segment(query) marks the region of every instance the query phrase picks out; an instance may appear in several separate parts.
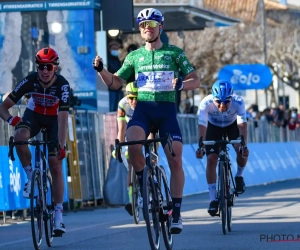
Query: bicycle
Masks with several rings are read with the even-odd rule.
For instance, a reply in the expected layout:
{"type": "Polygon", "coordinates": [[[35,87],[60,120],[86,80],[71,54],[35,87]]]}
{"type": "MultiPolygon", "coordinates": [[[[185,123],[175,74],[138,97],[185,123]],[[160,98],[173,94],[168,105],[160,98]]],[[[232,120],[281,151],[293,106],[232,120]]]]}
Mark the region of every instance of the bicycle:
{"type": "Polygon", "coordinates": [[[204,145],[218,145],[219,147],[218,171],[217,180],[217,186],[216,199],[219,205],[219,214],[215,215],[221,217],[222,221],[222,229],[224,236],[226,233],[226,226],[227,224],[227,229],[230,233],[232,230],[232,206],[234,206],[234,201],[238,194],[235,183],[232,173],[230,160],[228,155],[228,151],[227,144],[240,144],[243,148],[245,145],[244,138],[242,135],[240,139],[234,140],[229,140],[227,134],[222,135],[222,140],[202,141],[202,137],[200,137],[199,142],[199,146],[200,150],[204,145]],[[234,188],[232,189],[230,184],[230,179],[234,188]]]}
{"type": "Polygon", "coordinates": [[[13,162],[15,159],[13,149],[14,146],[19,145],[31,145],[35,147],[35,151],[34,170],[32,176],[31,186],[30,201],[31,227],[33,243],[36,250],[39,250],[42,242],[43,224],[44,222],[44,227],[46,238],[47,245],[51,248],[53,241],[53,237],[61,237],[61,234],[54,234],[53,230],[54,222],[54,203],[52,193],[52,179],[50,171],[47,165],[46,156],[44,152],[46,152],[46,145],[58,145],[58,141],[47,141],[46,129],[42,127],[41,131],[43,136],[42,141],[37,140],[29,141],[15,141],[13,136],[10,137],[9,144],[9,151],[8,156],[13,162]],[[43,150],[39,147],[42,145],[43,146],[43,150]]]}
{"type": "Polygon", "coordinates": [[[158,142],[167,141],[170,152],[172,156],[176,156],[172,148],[172,141],[171,137],[168,133],[165,138],[158,138],[146,140],[133,141],[120,143],[118,139],[116,139],[116,158],[122,163],[122,159],[120,155],[121,146],[140,144],[144,145],[146,165],[143,171],[143,183],[144,183],[142,192],[143,202],[143,213],[146,224],[149,242],[152,250],[156,250],[160,249],[160,232],[162,232],[164,242],[167,250],[171,250],[173,246],[173,237],[170,230],[172,211],[172,200],[165,170],[163,166],[158,166],[158,157],[156,143],[158,142]],[[152,219],[149,218],[151,213],[152,219]],[[151,147],[153,147],[152,153],[151,151],[151,147]]]}

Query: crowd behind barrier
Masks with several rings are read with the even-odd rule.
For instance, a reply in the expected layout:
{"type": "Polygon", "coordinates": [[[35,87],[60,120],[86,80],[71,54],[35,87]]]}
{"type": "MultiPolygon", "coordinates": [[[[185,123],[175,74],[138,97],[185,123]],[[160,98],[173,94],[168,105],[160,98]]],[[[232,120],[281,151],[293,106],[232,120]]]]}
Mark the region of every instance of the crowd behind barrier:
{"type": "MultiPolygon", "coordinates": [[[[75,111],[76,123],[76,130],[79,160],[79,168],[81,180],[82,201],[95,201],[103,198],[104,190],[103,190],[111,156],[111,150],[114,145],[117,134],[117,127],[116,112],[101,114],[93,111],[81,110],[75,111]]],[[[287,127],[277,126],[264,120],[250,120],[248,122],[249,143],[278,142],[287,142],[300,141],[300,129],[298,125],[295,130],[291,130],[287,127]]],[[[182,131],[183,141],[185,145],[189,144],[195,150],[198,142],[197,127],[198,116],[193,114],[178,114],[179,125],[182,131]]],[[[7,147],[9,138],[13,133],[14,129],[1,119],[0,122],[0,146],[7,147]]],[[[22,115],[24,110],[24,106],[15,106],[10,111],[12,115],[22,115]]],[[[4,168],[9,168],[9,163],[0,165],[0,188],[3,183],[1,180],[1,174],[4,168]]],[[[196,171],[190,168],[185,170],[192,173],[196,171]]],[[[3,153],[2,158],[7,157],[3,153]]],[[[10,190],[5,188],[2,190],[10,190]]]]}

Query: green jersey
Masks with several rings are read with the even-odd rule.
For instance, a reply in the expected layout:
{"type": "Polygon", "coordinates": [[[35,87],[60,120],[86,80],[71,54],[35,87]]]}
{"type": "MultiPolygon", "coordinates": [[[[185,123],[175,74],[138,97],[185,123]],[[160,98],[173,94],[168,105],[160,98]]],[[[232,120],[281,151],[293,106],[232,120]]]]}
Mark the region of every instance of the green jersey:
{"type": "Polygon", "coordinates": [[[175,102],[175,92],[173,88],[172,80],[179,77],[179,70],[185,76],[194,71],[194,69],[189,62],[183,50],[175,46],[163,44],[161,48],[157,50],[146,50],[145,46],[144,46],[137,50],[130,52],[125,59],[122,67],[117,71],[117,75],[126,81],[130,77],[132,73],[135,73],[135,78],[137,83],[138,93],[138,101],[160,101],[175,102]]]}

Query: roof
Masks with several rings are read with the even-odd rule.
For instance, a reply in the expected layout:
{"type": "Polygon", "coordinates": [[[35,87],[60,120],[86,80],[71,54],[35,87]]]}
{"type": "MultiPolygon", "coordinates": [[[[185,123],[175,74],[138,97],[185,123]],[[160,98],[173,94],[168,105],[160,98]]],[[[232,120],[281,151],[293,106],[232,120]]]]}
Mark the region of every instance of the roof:
{"type": "MultiPolygon", "coordinates": [[[[206,27],[217,26],[231,26],[241,21],[235,18],[228,17],[222,14],[221,14],[201,8],[189,5],[190,4],[173,4],[157,3],[153,4],[149,3],[146,4],[142,3],[135,3],[134,6],[134,16],[136,17],[141,10],[145,8],[156,8],[160,10],[164,16],[165,20],[164,30],[167,31],[192,30],[200,30],[206,27]]],[[[138,27],[135,21],[135,31],[138,31],[138,27]]]]}
{"type": "MultiPolygon", "coordinates": [[[[258,5],[260,0],[225,0],[227,1],[221,0],[203,0],[203,7],[208,9],[212,9],[216,11],[221,12],[227,15],[229,15],[233,17],[241,19],[244,21],[248,21],[252,22],[255,18],[256,14],[258,10],[258,5]]],[[[288,8],[284,5],[270,0],[264,0],[265,8],[265,10],[285,10],[288,8]]]]}

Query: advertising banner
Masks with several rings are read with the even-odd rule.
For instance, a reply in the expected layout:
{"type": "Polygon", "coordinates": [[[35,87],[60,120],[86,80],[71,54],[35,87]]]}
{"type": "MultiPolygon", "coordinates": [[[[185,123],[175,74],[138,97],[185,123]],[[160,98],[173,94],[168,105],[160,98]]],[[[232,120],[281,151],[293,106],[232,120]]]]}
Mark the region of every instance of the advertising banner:
{"type": "Polygon", "coordinates": [[[272,73],[268,66],[260,64],[246,64],[244,65],[235,64],[231,65],[227,65],[222,68],[219,73],[218,78],[220,80],[226,80],[232,83],[234,90],[259,89],[265,89],[271,84],[272,80],[272,73]]]}
{"type": "MultiPolygon", "coordinates": [[[[14,161],[8,158],[8,146],[0,146],[0,211],[17,210],[25,209],[30,207],[30,200],[23,197],[23,190],[24,186],[27,181],[26,173],[25,173],[17,156],[16,152],[14,152],[16,160],[14,161]]],[[[67,171],[66,160],[64,160],[63,165],[64,189],[64,202],[68,201],[67,171]]],[[[31,152],[34,157],[34,147],[30,147],[31,152]]]]}

